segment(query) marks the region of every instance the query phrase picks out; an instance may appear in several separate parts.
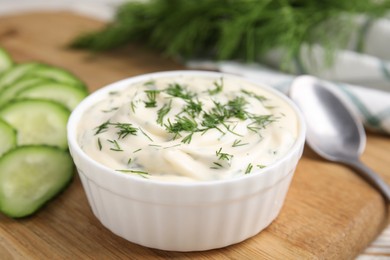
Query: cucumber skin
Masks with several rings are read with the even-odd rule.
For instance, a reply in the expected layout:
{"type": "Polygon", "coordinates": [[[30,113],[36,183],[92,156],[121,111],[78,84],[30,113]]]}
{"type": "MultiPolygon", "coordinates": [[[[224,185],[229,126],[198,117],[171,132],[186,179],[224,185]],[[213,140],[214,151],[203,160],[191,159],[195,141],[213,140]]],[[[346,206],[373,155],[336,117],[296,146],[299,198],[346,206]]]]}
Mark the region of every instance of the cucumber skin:
{"type": "MultiPolygon", "coordinates": [[[[34,214],[49,203],[51,201],[60,195],[71,183],[73,179],[75,170],[72,158],[69,152],[54,146],[44,145],[26,145],[24,146],[19,146],[12,149],[8,151],[0,157],[0,168],[1,168],[3,161],[7,159],[7,157],[12,156],[12,154],[21,150],[29,149],[34,150],[39,149],[43,149],[61,153],[67,157],[69,161],[71,170],[68,173],[66,180],[59,186],[57,190],[53,191],[49,194],[46,194],[43,199],[42,199],[36,204],[28,210],[23,212],[20,211],[16,212],[7,208],[3,207],[5,200],[3,196],[2,187],[0,183],[0,212],[9,217],[16,219],[28,217],[34,214]]],[[[2,174],[0,170],[0,178],[2,174]]],[[[56,172],[51,173],[56,175],[56,172]]]]}
{"type": "MultiPolygon", "coordinates": [[[[20,90],[15,94],[14,100],[33,99],[51,100],[61,104],[68,108],[71,111],[86,97],[88,96],[88,92],[80,88],[65,83],[57,82],[52,82],[48,81],[46,82],[38,83],[20,90]],[[59,92],[56,91],[57,88],[59,92]]],[[[0,107],[1,105],[1,91],[0,93],[0,107]]]]}
{"type": "MultiPolygon", "coordinates": [[[[0,157],[5,153],[10,150],[16,147],[17,145],[17,131],[10,125],[7,122],[0,118],[0,129],[3,128],[5,128],[5,132],[6,130],[9,134],[9,132],[12,132],[12,140],[10,140],[12,144],[12,146],[6,148],[8,149],[2,151],[2,147],[4,149],[4,144],[0,144],[3,146],[1,147],[0,148],[0,157]]],[[[7,137],[9,141],[10,136],[8,134],[7,137]]],[[[4,129],[2,130],[3,132],[4,130],[4,129]]]]}
{"type": "MultiPolygon", "coordinates": [[[[66,116],[66,121],[67,122],[68,119],[70,115],[71,111],[68,109],[63,105],[57,102],[49,100],[37,99],[22,99],[15,101],[9,102],[4,105],[0,107],[0,118],[16,129],[18,132],[18,127],[11,122],[6,118],[7,116],[3,113],[7,113],[3,111],[7,111],[10,107],[17,107],[20,103],[20,105],[24,105],[28,102],[33,103],[45,103],[54,106],[61,112],[63,116],[66,116]]],[[[18,136],[17,146],[34,145],[40,145],[38,144],[47,145],[54,145],[52,142],[39,142],[29,143],[19,142],[21,141],[18,136]]],[[[64,123],[65,130],[62,142],[60,144],[56,144],[55,146],[57,146],[64,150],[68,149],[67,138],[66,133],[66,122],[65,124],[64,123]]]]}

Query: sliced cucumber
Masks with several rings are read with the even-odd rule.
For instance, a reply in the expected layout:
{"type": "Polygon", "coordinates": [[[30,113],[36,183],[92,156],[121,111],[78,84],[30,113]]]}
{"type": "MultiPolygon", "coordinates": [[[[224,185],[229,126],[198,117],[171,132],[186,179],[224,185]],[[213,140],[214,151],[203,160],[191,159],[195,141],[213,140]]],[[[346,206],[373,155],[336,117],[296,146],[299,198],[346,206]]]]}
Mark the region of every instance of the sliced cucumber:
{"type": "Polygon", "coordinates": [[[73,163],[69,153],[56,147],[44,146],[20,146],[4,154],[0,159],[0,210],[5,214],[11,217],[24,217],[30,215],[35,212],[56,195],[69,183],[73,175],[73,163]]]}
{"type": "Polygon", "coordinates": [[[66,126],[70,111],[63,106],[55,102],[44,100],[20,100],[8,103],[0,109],[0,117],[14,128],[17,130],[17,145],[44,144],[57,146],[66,150],[67,146],[66,126]]]}
{"type": "Polygon", "coordinates": [[[42,77],[51,79],[55,81],[73,85],[80,88],[86,91],[86,87],[84,83],[70,72],[61,68],[51,66],[42,64],[42,66],[40,66],[31,71],[29,71],[28,75],[33,75],[37,77],[42,77]]]}
{"type": "Polygon", "coordinates": [[[0,49],[0,75],[5,71],[11,67],[12,67],[14,62],[9,54],[5,49],[1,48],[0,49]]]}
{"type": "Polygon", "coordinates": [[[38,63],[24,63],[22,64],[18,64],[10,68],[3,73],[0,78],[0,91],[8,85],[13,83],[25,75],[31,70],[40,66],[42,65],[38,63]]]}
{"type": "Polygon", "coordinates": [[[0,107],[10,100],[14,99],[16,94],[23,89],[37,85],[39,83],[44,83],[48,81],[49,80],[37,77],[33,77],[29,76],[30,77],[23,77],[15,82],[3,88],[0,92],[0,107]]]}
{"type": "Polygon", "coordinates": [[[16,132],[14,128],[4,121],[0,119],[0,156],[7,151],[15,147],[16,145],[16,132]]]}
{"type": "MultiPolygon", "coordinates": [[[[16,94],[15,99],[23,99],[30,98],[46,99],[50,100],[55,101],[62,104],[68,108],[69,110],[73,110],[88,94],[86,91],[67,84],[55,82],[44,82],[46,83],[41,83],[24,89],[20,91],[16,94]]],[[[1,103],[1,92],[0,94],[0,105],[1,103]]]]}

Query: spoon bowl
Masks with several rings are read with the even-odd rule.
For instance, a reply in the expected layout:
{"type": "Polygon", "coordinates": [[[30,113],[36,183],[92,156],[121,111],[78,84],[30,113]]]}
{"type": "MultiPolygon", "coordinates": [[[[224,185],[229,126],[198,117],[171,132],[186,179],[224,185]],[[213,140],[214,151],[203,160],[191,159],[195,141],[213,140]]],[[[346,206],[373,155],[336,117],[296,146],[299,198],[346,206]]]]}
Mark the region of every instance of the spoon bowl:
{"type": "Polygon", "coordinates": [[[379,190],[387,201],[390,201],[390,186],[374,172],[362,163],[359,158],[364,150],[366,142],[366,137],[364,128],[361,122],[344,104],[330,86],[314,77],[308,76],[300,76],[295,79],[290,88],[289,94],[291,98],[299,107],[305,118],[307,129],[306,142],[314,151],[322,157],[328,160],[342,163],[347,165],[354,169],[365,179],[372,185],[379,190]]]}

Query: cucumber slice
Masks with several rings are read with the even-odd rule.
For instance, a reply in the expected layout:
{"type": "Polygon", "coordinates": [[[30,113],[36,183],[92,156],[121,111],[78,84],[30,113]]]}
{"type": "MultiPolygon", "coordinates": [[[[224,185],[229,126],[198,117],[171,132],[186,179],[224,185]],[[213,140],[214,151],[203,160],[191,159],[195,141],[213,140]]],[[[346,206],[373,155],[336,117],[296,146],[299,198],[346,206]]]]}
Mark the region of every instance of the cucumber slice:
{"type": "Polygon", "coordinates": [[[0,92],[0,107],[9,101],[15,98],[16,93],[26,88],[34,86],[38,84],[38,83],[42,83],[47,82],[47,80],[42,78],[32,77],[23,77],[15,82],[3,88],[0,92]]]}
{"type": "Polygon", "coordinates": [[[13,66],[13,62],[14,63],[11,57],[7,51],[5,49],[1,48],[0,49],[0,74],[8,69],[13,66]]]}
{"type": "Polygon", "coordinates": [[[14,128],[4,121],[2,120],[0,120],[0,156],[7,151],[15,147],[16,145],[16,132],[14,128]]]}
{"type": "Polygon", "coordinates": [[[3,73],[0,78],[0,91],[8,85],[13,83],[17,80],[23,76],[29,71],[42,65],[38,63],[25,63],[21,64],[18,64],[10,68],[3,73]]]}
{"type": "Polygon", "coordinates": [[[45,146],[20,146],[3,155],[0,159],[0,210],[8,216],[16,218],[28,216],[35,212],[67,186],[71,181],[73,174],[73,163],[71,157],[68,152],[55,147],[45,146]]]}
{"type": "Polygon", "coordinates": [[[28,75],[33,75],[37,77],[42,77],[51,79],[55,81],[73,85],[81,89],[86,90],[86,87],[84,83],[70,72],[64,69],[47,65],[42,65],[44,66],[40,66],[35,69],[31,71],[29,71],[28,75]]]}
{"type": "MultiPolygon", "coordinates": [[[[46,99],[58,102],[62,104],[72,111],[88,94],[86,91],[76,87],[62,83],[52,82],[47,82],[32,86],[18,92],[14,99],[36,98],[41,99],[46,99]]],[[[0,94],[0,106],[1,104],[1,92],[0,94]]]]}
{"type": "Polygon", "coordinates": [[[0,118],[1,118],[17,130],[17,145],[41,144],[52,145],[65,149],[67,148],[66,126],[70,111],[63,106],[55,102],[44,100],[20,100],[8,103],[0,109],[0,118]]]}

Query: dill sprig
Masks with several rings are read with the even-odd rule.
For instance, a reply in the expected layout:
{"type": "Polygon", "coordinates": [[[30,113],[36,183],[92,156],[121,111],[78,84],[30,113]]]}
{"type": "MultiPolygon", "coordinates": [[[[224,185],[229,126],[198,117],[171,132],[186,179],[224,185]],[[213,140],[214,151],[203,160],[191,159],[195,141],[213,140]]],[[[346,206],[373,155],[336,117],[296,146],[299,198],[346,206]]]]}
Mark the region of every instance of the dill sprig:
{"type": "Polygon", "coordinates": [[[188,90],[183,86],[177,83],[171,83],[165,90],[166,93],[174,97],[176,97],[181,98],[187,100],[191,100],[195,95],[195,93],[193,93],[188,90]]]}
{"type": "Polygon", "coordinates": [[[108,139],[107,141],[113,144],[113,147],[109,149],[111,150],[114,151],[123,151],[123,148],[122,150],[119,144],[116,140],[112,140],[108,139]]]}
{"type": "Polygon", "coordinates": [[[118,129],[117,135],[118,134],[118,139],[122,139],[124,138],[130,134],[131,135],[136,135],[137,133],[137,128],[133,127],[132,124],[128,123],[109,123],[114,126],[118,129]]]}
{"type": "Polygon", "coordinates": [[[346,46],[355,26],[354,20],[356,16],[379,17],[384,16],[390,9],[389,1],[351,0],[330,0],[324,1],[302,0],[280,0],[276,1],[262,0],[255,1],[241,0],[199,0],[195,1],[181,0],[152,0],[148,1],[129,1],[118,7],[114,20],[102,30],[81,35],[72,42],[71,46],[79,48],[87,48],[94,51],[105,50],[125,45],[132,42],[138,42],[163,52],[172,57],[196,58],[203,57],[219,59],[231,59],[247,61],[260,61],[268,51],[277,48],[285,50],[285,63],[291,61],[299,55],[300,49],[303,43],[310,45],[321,44],[326,48],[330,56],[338,49],[346,46]]]}
{"type": "Polygon", "coordinates": [[[223,77],[222,79],[221,77],[220,82],[216,81],[213,82],[214,87],[213,89],[209,89],[208,92],[211,95],[215,95],[221,92],[222,92],[223,88],[223,77]]]}
{"type": "Polygon", "coordinates": [[[233,157],[233,155],[227,153],[223,153],[222,150],[222,146],[220,149],[216,151],[216,155],[220,161],[221,160],[231,161],[231,160],[233,157]]]}
{"type": "Polygon", "coordinates": [[[144,171],[137,170],[125,169],[117,169],[116,171],[124,173],[130,173],[138,175],[144,178],[148,178],[144,175],[149,175],[149,173],[144,171]]]}
{"type": "Polygon", "coordinates": [[[128,123],[118,123],[120,122],[114,123],[109,122],[111,121],[107,121],[96,127],[94,128],[96,129],[95,134],[96,135],[106,132],[109,128],[109,126],[114,126],[117,130],[118,128],[117,135],[118,133],[118,138],[121,139],[125,138],[128,135],[136,135],[137,133],[137,128],[133,127],[132,124],[128,123]]]}
{"type": "Polygon", "coordinates": [[[160,123],[161,127],[164,123],[163,122],[165,116],[169,113],[171,109],[171,105],[172,101],[170,99],[170,102],[163,105],[157,112],[157,120],[156,120],[159,125],[160,123]]]}
{"type": "MultiPolygon", "coordinates": [[[[170,120],[168,120],[168,124],[165,124],[166,130],[170,133],[174,134],[174,135],[173,139],[177,139],[176,138],[181,136],[180,132],[188,132],[193,133],[198,130],[197,129],[198,124],[197,123],[193,118],[190,118],[186,116],[177,116],[175,122],[173,123],[172,124],[170,120]]],[[[185,142],[188,143],[191,141],[192,134],[187,138],[186,138],[185,142]]]]}
{"type": "Polygon", "coordinates": [[[157,107],[157,100],[156,102],[157,94],[161,91],[155,90],[145,90],[145,92],[147,96],[148,100],[146,101],[144,101],[145,107],[148,108],[157,107]]]}

